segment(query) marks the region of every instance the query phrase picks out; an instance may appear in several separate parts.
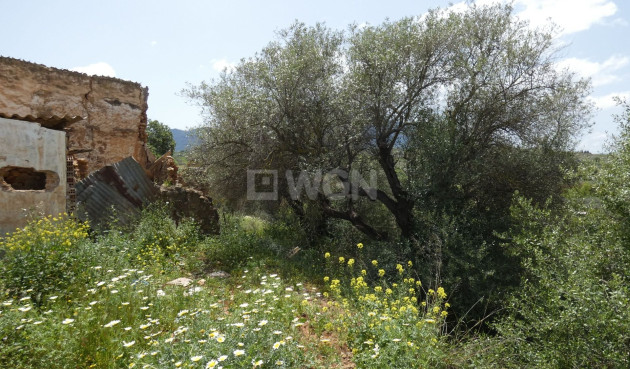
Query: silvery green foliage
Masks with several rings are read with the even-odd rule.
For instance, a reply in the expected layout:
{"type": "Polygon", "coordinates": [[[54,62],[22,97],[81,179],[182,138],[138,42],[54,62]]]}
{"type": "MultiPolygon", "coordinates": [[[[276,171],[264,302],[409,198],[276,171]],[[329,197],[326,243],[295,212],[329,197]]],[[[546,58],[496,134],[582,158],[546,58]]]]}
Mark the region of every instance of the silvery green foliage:
{"type": "MultiPolygon", "coordinates": [[[[202,169],[216,198],[236,204],[246,196],[246,169],[271,169],[283,174],[287,171],[378,170],[380,180],[377,199],[330,199],[323,196],[291,202],[297,210],[312,201],[326,216],[347,220],[372,238],[386,239],[399,234],[414,239],[415,215],[421,191],[433,178],[428,178],[417,168],[436,158],[417,146],[438,121],[446,130],[443,139],[459,143],[449,154],[458,158],[456,165],[447,168],[453,171],[465,170],[466,164],[487,156],[510,155],[511,150],[527,150],[545,147],[551,150],[565,150],[571,147],[574,137],[586,124],[589,108],[585,101],[588,84],[554,68],[552,34],[546,30],[533,30],[513,17],[511,6],[474,7],[463,13],[433,11],[421,17],[409,17],[376,25],[352,26],[345,32],[332,30],[321,24],[310,27],[298,22],[277,33],[277,38],[255,55],[244,59],[233,69],[224,71],[218,79],[191,87],[183,92],[201,107],[205,121],[199,131],[200,143],[193,149],[191,161],[202,169]],[[381,210],[374,212],[374,203],[379,203],[381,210]]],[[[279,198],[289,200],[286,183],[280,175],[279,198]]]]}

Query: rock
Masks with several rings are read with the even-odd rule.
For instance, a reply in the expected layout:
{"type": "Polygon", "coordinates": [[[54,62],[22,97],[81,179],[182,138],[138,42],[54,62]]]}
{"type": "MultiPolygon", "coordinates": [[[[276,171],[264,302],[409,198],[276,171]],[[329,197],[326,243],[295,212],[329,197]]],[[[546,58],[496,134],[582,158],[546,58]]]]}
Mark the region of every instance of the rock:
{"type": "Polygon", "coordinates": [[[226,272],[222,271],[216,271],[209,274],[208,277],[213,278],[226,278],[230,277],[230,274],[226,272]]]}
{"type": "Polygon", "coordinates": [[[147,170],[147,173],[150,179],[152,179],[156,184],[161,185],[168,181],[172,185],[176,185],[178,181],[177,175],[178,167],[174,159],[170,155],[170,151],[156,160],[151,164],[147,170]]]}
{"type": "Polygon", "coordinates": [[[173,285],[186,287],[193,283],[192,279],[184,277],[181,277],[174,280],[170,281],[165,284],[169,285],[173,285]]]}

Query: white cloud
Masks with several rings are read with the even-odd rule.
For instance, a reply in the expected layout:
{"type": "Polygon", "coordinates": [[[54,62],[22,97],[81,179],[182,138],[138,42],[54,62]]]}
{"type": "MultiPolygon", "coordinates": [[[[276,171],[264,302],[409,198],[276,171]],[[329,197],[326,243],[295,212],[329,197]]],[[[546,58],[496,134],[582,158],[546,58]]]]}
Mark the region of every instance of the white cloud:
{"type": "Polygon", "coordinates": [[[220,72],[224,72],[222,71],[227,70],[227,72],[229,72],[235,69],[236,65],[235,63],[231,63],[229,62],[225,59],[214,59],[210,62],[212,62],[212,68],[217,71],[220,72]]]}
{"type": "Polygon", "coordinates": [[[618,9],[615,3],[611,0],[516,0],[516,4],[525,8],[517,13],[520,18],[528,20],[534,26],[541,26],[548,24],[549,20],[561,27],[561,35],[565,35],[589,29],[594,24],[602,22],[606,18],[615,14],[618,9]]]}
{"type": "MultiPolygon", "coordinates": [[[[532,26],[536,27],[548,25],[550,21],[554,23],[560,27],[559,36],[565,35],[589,29],[594,24],[600,23],[617,12],[618,8],[613,0],[515,0],[515,15],[521,19],[529,21],[532,26]]],[[[445,10],[459,13],[463,12],[469,7],[466,1],[453,4],[445,10]]],[[[505,0],[477,0],[475,3],[482,6],[509,2],[505,0]]]]}
{"type": "Polygon", "coordinates": [[[597,97],[593,96],[589,96],[589,100],[595,104],[595,106],[601,109],[607,109],[616,107],[617,105],[616,100],[615,102],[614,97],[619,97],[623,99],[630,100],[630,91],[625,91],[623,92],[616,92],[612,93],[602,96],[597,97]]]}
{"type": "Polygon", "coordinates": [[[108,64],[104,62],[98,62],[90,65],[71,68],[71,70],[83,73],[90,75],[98,75],[102,76],[115,77],[116,73],[114,69],[108,64]]]}
{"type": "Polygon", "coordinates": [[[630,63],[630,57],[614,55],[602,62],[594,62],[587,59],[573,58],[564,59],[557,63],[557,66],[560,70],[565,69],[574,72],[583,77],[592,79],[593,86],[595,87],[613,83],[622,79],[615,73],[630,63]]]}

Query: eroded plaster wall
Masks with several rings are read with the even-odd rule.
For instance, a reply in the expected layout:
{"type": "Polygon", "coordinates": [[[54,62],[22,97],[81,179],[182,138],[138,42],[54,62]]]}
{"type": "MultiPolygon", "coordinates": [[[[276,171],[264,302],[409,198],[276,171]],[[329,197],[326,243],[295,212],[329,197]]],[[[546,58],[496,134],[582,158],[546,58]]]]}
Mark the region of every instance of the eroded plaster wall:
{"type": "Polygon", "coordinates": [[[42,128],[40,124],[0,118],[0,234],[3,235],[25,225],[29,214],[33,212],[56,215],[65,211],[66,203],[66,135],[63,131],[42,128]]]}
{"type": "Polygon", "coordinates": [[[146,146],[146,134],[148,89],[138,84],[113,78],[90,76],[81,73],[58,69],[10,58],[0,57],[0,117],[40,123],[43,127],[66,131],[68,135],[68,152],[87,161],[90,172],[132,156],[143,166],[147,165],[146,146]]]}

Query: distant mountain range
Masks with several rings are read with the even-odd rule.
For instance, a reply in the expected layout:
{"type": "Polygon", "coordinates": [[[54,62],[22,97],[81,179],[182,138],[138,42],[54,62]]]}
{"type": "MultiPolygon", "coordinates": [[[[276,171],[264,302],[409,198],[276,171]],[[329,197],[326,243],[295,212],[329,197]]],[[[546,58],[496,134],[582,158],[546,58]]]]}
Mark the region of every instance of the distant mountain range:
{"type": "Polygon", "coordinates": [[[179,129],[171,128],[172,135],[176,143],[175,150],[176,152],[185,151],[189,148],[190,145],[194,145],[197,139],[194,134],[191,130],[183,130],[179,129]]]}

